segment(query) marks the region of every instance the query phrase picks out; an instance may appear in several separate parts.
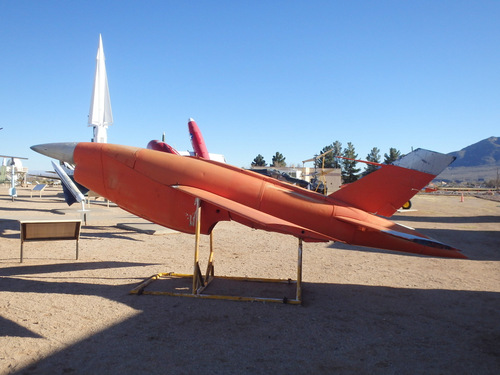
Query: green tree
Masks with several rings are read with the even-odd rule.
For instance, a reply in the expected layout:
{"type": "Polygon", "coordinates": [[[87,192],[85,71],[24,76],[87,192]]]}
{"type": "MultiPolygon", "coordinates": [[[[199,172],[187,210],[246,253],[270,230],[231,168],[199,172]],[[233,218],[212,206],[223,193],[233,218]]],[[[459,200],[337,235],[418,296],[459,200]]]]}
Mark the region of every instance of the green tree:
{"type": "Polygon", "coordinates": [[[286,159],[281,153],[277,152],[276,153],[272,158],[272,162],[271,166],[274,167],[285,167],[286,165],[285,159],[286,159]]]}
{"type": "Polygon", "coordinates": [[[252,163],[251,164],[252,167],[255,167],[266,166],[266,162],[261,154],[258,154],[254,159],[252,163]]]}
{"type": "Polygon", "coordinates": [[[326,146],[321,150],[319,154],[315,155],[316,158],[314,162],[314,166],[317,168],[331,168],[332,163],[334,158],[333,157],[332,152],[328,152],[333,149],[333,145],[329,145],[327,146],[326,146]],[[322,158],[318,156],[323,155],[322,158]]]}
{"type": "Polygon", "coordinates": [[[391,164],[398,159],[401,155],[400,151],[394,148],[390,148],[389,152],[389,156],[388,154],[384,154],[384,164],[391,164]]]}
{"type": "MultiPolygon", "coordinates": [[[[373,147],[369,154],[367,155],[366,160],[370,162],[379,163],[380,163],[380,151],[377,147],[373,147]]],[[[377,170],[379,167],[375,165],[369,164],[367,164],[364,173],[363,171],[363,176],[365,176],[377,170]]]]}
{"type": "Polygon", "coordinates": [[[342,144],[338,141],[336,141],[332,144],[324,147],[321,151],[319,155],[321,155],[328,151],[333,150],[325,155],[324,156],[324,165],[323,162],[323,157],[319,158],[315,160],[315,168],[342,168],[338,158],[335,156],[342,156],[342,144]]]}
{"type": "Polygon", "coordinates": [[[348,160],[351,159],[357,159],[358,155],[355,153],[355,149],[351,142],[348,142],[347,148],[343,151],[343,157],[348,158],[349,159],[342,159],[342,179],[344,184],[351,183],[357,180],[359,177],[360,168],[356,168],[357,161],[353,160],[348,160]]]}
{"type": "MultiPolygon", "coordinates": [[[[335,156],[342,156],[342,143],[338,140],[333,143],[333,147],[334,151],[331,153],[335,156]]],[[[336,158],[334,158],[334,163],[332,168],[341,168],[341,164],[340,159],[336,158]]]]}

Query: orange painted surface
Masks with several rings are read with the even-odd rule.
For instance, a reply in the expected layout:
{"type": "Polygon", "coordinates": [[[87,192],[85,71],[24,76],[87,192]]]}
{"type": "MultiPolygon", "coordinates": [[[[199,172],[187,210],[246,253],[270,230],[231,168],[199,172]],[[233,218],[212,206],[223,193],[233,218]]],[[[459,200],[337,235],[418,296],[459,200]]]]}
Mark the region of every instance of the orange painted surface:
{"type": "Polygon", "coordinates": [[[372,173],[353,183],[343,186],[343,188],[333,193],[331,196],[370,213],[374,213],[388,217],[392,216],[405,203],[432,180],[434,176],[429,174],[399,167],[392,165],[383,165],[376,173],[372,173]]]}
{"type": "MultiPolygon", "coordinates": [[[[184,157],[152,150],[101,143],[78,143],[74,153],[76,166],[74,175],[77,182],[111,200],[127,211],[164,226],[187,233],[194,233],[195,197],[202,198],[202,234],[209,234],[218,221],[233,220],[255,228],[294,235],[308,241],[322,241],[333,240],[357,245],[438,256],[465,257],[457,250],[438,243],[415,231],[398,225],[388,220],[369,213],[357,206],[353,206],[351,194],[344,194],[345,202],[335,194],[328,197],[265,176],[224,164],[197,158],[184,157]]],[[[423,180],[423,173],[393,166],[393,172],[403,172],[405,178],[423,180]]]]}

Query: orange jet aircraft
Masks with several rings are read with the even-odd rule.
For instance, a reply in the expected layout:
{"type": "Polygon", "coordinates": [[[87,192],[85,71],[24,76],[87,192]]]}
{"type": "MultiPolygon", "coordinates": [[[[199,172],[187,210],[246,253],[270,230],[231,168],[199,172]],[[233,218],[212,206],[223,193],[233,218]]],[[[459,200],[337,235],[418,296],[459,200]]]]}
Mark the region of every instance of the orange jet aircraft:
{"type": "Polygon", "coordinates": [[[389,217],[453,161],[454,157],[422,149],[418,149],[403,157],[391,165],[383,165],[376,171],[327,196],[262,175],[225,164],[196,157],[185,157],[153,150],[105,143],[54,143],[32,146],[33,150],[54,158],[75,164],[74,177],[76,181],[115,203],[124,210],[163,226],[187,233],[195,233],[195,214],[197,197],[202,202],[201,233],[209,235],[218,222],[232,220],[253,228],[293,235],[301,240],[315,242],[337,241],[350,244],[434,256],[457,258],[466,258],[459,250],[435,240],[408,227],[397,224],[378,215],[389,217]]]}

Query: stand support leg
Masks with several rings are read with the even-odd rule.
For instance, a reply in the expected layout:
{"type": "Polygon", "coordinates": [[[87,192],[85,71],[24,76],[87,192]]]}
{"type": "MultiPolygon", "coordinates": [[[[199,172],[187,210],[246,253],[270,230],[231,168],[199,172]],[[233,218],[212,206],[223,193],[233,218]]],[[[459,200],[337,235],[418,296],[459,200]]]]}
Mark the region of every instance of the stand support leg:
{"type": "Polygon", "coordinates": [[[214,277],[214,268],[213,259],[214,255],[213,246],[213,230],[210,234],[210,252],[207,266],[206,275],[205,279],[208,284],[208,282],[210,277],[214,277]]]}
{"type": "Polygon", "coordinates": [[[296,294],[296,300],[300,302],[301,300],[302,292],[301,288],[302,276],[302,262],[303,244],[303,240],[299,238],[298,251],[298,258],[297,273],[296,294]]]}
{"type": "Polygon", "coordinates": [[[200,240],[201,218],[201,202],[199,198],[195,199],[196,208],[195,215],[196,215],[195,222],[195,248],[194,259],[193,278],[192,293],[195,294],[197,293],[198,285],[203,284],[203,282],[200,278],[201,274],[199,266],[199,244],[200,240]]]}

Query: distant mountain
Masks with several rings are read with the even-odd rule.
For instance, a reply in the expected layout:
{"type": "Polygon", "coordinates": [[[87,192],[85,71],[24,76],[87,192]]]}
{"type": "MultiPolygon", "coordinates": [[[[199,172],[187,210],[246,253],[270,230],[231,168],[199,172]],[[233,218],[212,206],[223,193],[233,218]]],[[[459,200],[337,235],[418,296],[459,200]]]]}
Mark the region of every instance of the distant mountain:
{"type": "Polygon", "coordinates": [[[463,167],[471,167],[493,165],[491,166],[500,164],[500,137],[490,137],[481,141],[466,147],[459,151],[453,152],[449,154],[458,157],[451,165],[452,168],[463,167]]]}
{"type": "Polygon", "coordinates": [[[438,180],[467,181],[478,181],[482,180],[487,181],[492,180],[497,178],[498,169],[500,168],[500,137],[490,137],[466,147],[459,151],[449,153],[457,158],[452,164],[437,177],[438,180]]]}

